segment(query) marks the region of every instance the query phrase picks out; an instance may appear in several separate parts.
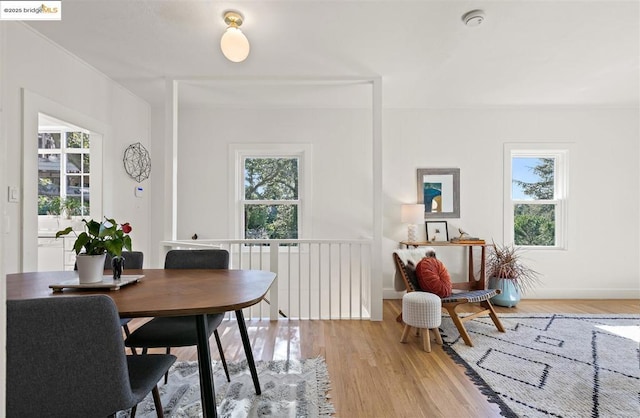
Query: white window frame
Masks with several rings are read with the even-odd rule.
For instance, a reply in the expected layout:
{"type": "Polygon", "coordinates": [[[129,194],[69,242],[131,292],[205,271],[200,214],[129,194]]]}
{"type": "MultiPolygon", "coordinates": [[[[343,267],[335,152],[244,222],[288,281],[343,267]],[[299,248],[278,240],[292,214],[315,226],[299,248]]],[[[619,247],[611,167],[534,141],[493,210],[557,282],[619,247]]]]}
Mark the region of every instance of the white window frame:
{"type": "MultiPolygon", "coordinates": [[[[71,127],[64,127],[66,128],[39,129],[38,133],[56,133],[60,134],[60,148],[55,149],[43,148],[38,148],[38,155],[43,154],[58,154],[60,161],[60,188],[59,197],[63,199],[67,197],[67,177],[75,175],[82,177],[80,178],[88,177],[91,185],[95,177],[90,173],[85,172],[83,167],[80,167],[81,171],[76,174],[71,174],[67,172],[67,155],[72,154],[83,155],[87,154],[92,158],[91,144],[91,138],[89,138],[89,148],[72,148],[67,146],[67,133],[80,132],[85,134],[91,136],[91,132],[83,128],[71,127]]],[[[92,217],[91,208],[89,205],[89,213],[85,213],[81,215],[75,215],[75,218],[92,217]]],[[[50,217],[47,215],[39,215],[39,217],[50,217]]]]}
{"type": "Polygon", "coordinates": [[[38,257],[37,253],[38,247],[39,218],[37,214],[38,176],[38,161],[36,157],[38,149],[36,138],[39,130],[39,114],[43,114],[76,127],[82,127],[90,132],[91,166],[92,175],[91,180],[91,195],[90,212],[93,218],[102,218],[103,200],[103,181],[110,181],[102,177],[103,169],[103,145],[105,138],[111,138],[111,127],[74,109],[67,107],[38,94],[22,88],[22,146],[23,156],[35,156],[31,158],[24,157],[22,171],[22,240],[21,267],[22,271],[36,271],[38,257]]]}
{"type": "MultiPolygon", "coordinates": [[[[312,148],[312,144],[291,144],[281,143],[279,144],[229,144],[229,166],[230,170],[229,181],[229,223],[230,227],[229,234],[236,239],[244,239],[244,158],[299,158],[298,198],[297,202],[298,208],[298,239],[309,238],[311,234],[311,199],[312,148]]],[[[292,204],[291,200],[284,201],[252,201],[253,205],[261,202],[265,204],[292,204]]]]}
{"type": "Polygon", "coordinates": [[[504,200],[504,243],[515,243],[514,228],[514,206],[518,204],[555,204],[555,246],[518,246],[524,248],[536,250],[566,250],[568,246],[568,202],[569,146],[565,144],[535,143],[507,143],[504,147],[504,176],[504,188],[503,192],[504,200]],[[513,200],[512,195],[512,164],[513,158],[551,158],[555,159],[554,170],[554,199],[546,200],[513,200]]]}

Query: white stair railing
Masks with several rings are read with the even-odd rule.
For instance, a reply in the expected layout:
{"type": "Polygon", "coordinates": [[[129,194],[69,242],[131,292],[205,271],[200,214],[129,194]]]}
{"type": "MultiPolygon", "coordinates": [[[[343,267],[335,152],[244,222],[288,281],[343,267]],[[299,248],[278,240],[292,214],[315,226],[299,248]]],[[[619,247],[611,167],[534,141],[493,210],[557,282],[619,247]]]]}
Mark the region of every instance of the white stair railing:
{"type": "Polygon", "coordinates": [[[279,318],[300,319],[369,319],[371,308],[371,240],[228,240],[191,240],[165,241],[161,243],[164,252],[173,249],[193,249],[216,248],[226,249],[230,254],[230,269],[251,269],[272,271],[277,274],[277,278],[264,301],[245,310],[245,317],[274,320],[279,318]]]}

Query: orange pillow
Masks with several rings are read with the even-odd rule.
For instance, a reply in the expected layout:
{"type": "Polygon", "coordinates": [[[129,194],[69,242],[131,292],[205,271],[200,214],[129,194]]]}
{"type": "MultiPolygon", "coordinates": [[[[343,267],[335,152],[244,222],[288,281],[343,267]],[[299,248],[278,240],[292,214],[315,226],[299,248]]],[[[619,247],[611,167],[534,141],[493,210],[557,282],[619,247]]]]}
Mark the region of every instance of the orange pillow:
{"type": "Polygon", "coordinates": [[[419,285],[422,290],[428,292],[435,294],[442,298],[450,296],[452,292],[451,278],[444,264],[438,259],[430,257],[425,257],[420,261],[416,267],[416,273],[419,285]]]}

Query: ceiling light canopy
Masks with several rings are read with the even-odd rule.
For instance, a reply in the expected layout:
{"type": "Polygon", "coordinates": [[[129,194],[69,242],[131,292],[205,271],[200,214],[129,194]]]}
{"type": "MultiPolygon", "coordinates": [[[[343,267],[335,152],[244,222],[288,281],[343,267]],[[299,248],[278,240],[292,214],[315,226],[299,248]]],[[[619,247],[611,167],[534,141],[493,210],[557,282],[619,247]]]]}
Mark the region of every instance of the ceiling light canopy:
{"type": "Polygon", "coordinates": [[[233,62],[241,62],[246,59],[250,51],[250,45],[248,40],[239,28],[243,22],[243,17],[239,12],[233,11],[228,11],[224,13],[224,21],[228,26],[221,38],[220,45],[222,52],[227,59],[233,62]]]}

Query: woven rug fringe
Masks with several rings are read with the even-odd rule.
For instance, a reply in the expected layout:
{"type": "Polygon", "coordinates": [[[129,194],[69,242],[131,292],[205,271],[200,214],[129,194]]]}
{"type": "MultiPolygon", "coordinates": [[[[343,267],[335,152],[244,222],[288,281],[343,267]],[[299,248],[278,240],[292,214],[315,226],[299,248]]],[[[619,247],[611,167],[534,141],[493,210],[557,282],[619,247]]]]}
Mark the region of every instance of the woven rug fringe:
{"type": "MultiPolygon", "coordinates": [[[[485,395],[490,403],[495,403],[500,409],[501,415],[508,418],[518,418],[518,415],[516,414],[505,404],[497,393],[491,389],[484,379],[475,372],[449,345],[445,343],[442,347],[446,353],[450,356],[455,363],[465,367],[465,373],[477,387],[483,395],[485,395]]],[[[443,339],[448,336],[443,335],[443,339]]]]}
{"type": "Polygon", "coordinates": [[[335,412],[334,406],[329,402],[330,396],[328,392],[331,388],[330,379],[327,367],[323,357],[317,357],[306,361],[314,363],[317,368],[316,373],[316,378],[318,398],[317,403],[319,415],[321,417],[331,417],[335,412]]]}

